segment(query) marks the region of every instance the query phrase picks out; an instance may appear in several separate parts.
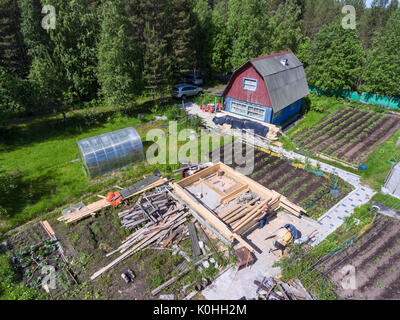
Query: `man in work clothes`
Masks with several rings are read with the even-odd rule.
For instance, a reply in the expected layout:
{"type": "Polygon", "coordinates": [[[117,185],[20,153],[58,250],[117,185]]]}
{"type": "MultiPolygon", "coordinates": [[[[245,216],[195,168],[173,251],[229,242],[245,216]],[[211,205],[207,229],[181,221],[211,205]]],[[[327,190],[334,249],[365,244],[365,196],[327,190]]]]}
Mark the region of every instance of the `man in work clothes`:
{"type": "Polygon", "coordinates": [[[255,221],[259,221],[259,227],[260,229],[263,228],[265,224],[269,224],[267,217],[270,211],[270,208],[268,203],[267,202],[264,206],[262,213],[260,216],[254,219],[255,221]]]}

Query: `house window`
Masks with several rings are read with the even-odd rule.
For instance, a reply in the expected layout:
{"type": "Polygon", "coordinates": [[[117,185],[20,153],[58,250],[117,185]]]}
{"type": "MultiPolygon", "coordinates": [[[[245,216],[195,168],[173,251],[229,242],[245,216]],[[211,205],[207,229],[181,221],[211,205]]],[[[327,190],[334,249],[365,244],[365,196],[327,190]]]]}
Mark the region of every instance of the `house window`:
{"type": "Polygon", "coordinates": [[[264,120],[265,116],[265,109],[263,108],[259,108],[252,106],[248,106],[248,116],[252,117],[257,119],[264,120]]]}
{"type": "Polygon", "coordinates": [[[231,105],[231,112],[238,113],[238,114],[247,115],[247,109],[246,105],[235,102],[232,102],[231,105]]]}
{"type": "Polygon", "coordinates": [[[231,112],[239,114],[253,118],[259,120],[264,121],[265,117],[265,108],[248,105],[232,101],[231,103],[230,110],[231,112]]]}
{"type": "Polygon", "coordinates": [[[257,89],[257,81],[256,79],[244,78],[243,79],[243,89],[251,91],[256,91],[257,89]]]}

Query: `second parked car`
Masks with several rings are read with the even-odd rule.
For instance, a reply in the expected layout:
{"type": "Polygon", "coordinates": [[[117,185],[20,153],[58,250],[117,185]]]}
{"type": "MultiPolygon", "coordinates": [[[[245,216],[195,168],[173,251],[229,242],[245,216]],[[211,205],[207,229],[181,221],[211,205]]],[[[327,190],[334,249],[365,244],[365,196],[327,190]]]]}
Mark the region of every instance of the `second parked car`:
{"type": "Polygon", "coordinates": [[[189,73],[191,74],[186,74],[183,78],[183,82],[192,84],[197,85],[203,85],[203,77],[201,75],[197,74],[189,73]]]}
{"type": "Polygon", "coordinates": [[[175,98],[181,98],[184,100],[188,97],[195,96],[203,92],[203,88],[188,84],[178,84],[173,87],[172,92],[172,96],[175,98]]]}

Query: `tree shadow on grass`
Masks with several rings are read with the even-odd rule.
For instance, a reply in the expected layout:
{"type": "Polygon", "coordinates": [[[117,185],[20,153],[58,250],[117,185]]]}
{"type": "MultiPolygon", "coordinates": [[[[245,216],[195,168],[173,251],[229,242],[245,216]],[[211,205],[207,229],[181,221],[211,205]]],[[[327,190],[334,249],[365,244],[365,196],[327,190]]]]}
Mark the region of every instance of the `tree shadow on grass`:
{"type": "Polygon", "coordinates": [[[20,222],[28,220],[33,217],[19,217],[19,216],[27,206],[31,205],[40,201],[44,197],[48,196],[56,187],[56,185],[49,182],[51,178],[51,172],[33,179],[25,179],[23,174],[20,170],[16,170],[11,173],[0,173],[1,183],[0,206],[7,211],[1,216],[6,220],[16,220],[20,222]]]}
{"type": "Polygon", "coordinates": [[[68,115],[65,121],[61,118],[48,117],[35,120],[27,124],[8,126],[0,126],[0,151],[5,151],[9,152],[31,144],[43,142],[60,138],[66,139],[86,132],[94,128],[100,128],[114,118],[121,117],[134,118],[141,122],[146,121],[137,119],[139,114],[148,115],[155,109],[159,112],[165,111],[172,106],[179,103],[169,98],[161,98],[153,101],[147,101],[133,106],[110,110],[101,110],[103,111],[90,110],[83,112],[75,113],[68,115]]]}

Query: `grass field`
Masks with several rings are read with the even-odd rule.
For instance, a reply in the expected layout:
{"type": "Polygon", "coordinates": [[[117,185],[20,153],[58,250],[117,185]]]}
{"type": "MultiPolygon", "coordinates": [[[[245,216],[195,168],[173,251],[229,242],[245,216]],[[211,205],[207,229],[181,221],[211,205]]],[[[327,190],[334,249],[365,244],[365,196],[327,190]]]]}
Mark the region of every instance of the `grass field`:
{"type": "MultiPolygon", "coordinates": [[[[53,116],[36,119],[32,121],[1,128],[3,140],[0,146],[0,172],[12,173],[12,190],[6,199],[0,198],[0,206],[7,210],[7,214],[0,215],[0,230],[4,232],[15,226],[28,221],[40,215],[69,204],[84,200],[89,201],[96,199],[96,194],[103,194],[113,190],[116,184],[124,186],[136,181],[158,169],[163,173],[171,173],[175,166],[159,165],[149,165],[145,162],[132,165],[123,170],[94,179],[91,179],[85,175],[80,161],[72,161],[79,158],[77,144],[78,140],[96,135],[131,126],[136,128],[143,141],[149,129],[161,128],[167,135],[166,121],[154,121],[154,116],[165,114],[170,118],[174,118],[180,111],[175,109],[179,102],[169,99],[162,105],[155,106],[147,104],[141,105],[135,110],[110,110],[77,112],[68,116],[67,123],[63,123],[61,116],[53,116]],[[136,115],[140,112],[144,114],[144,119],[139,120],[136,115]]],[[[180,146],[186,142],[179,142],[180,146]]],[[[144,142],[145,148],[149,145],[144,142]]]]}

